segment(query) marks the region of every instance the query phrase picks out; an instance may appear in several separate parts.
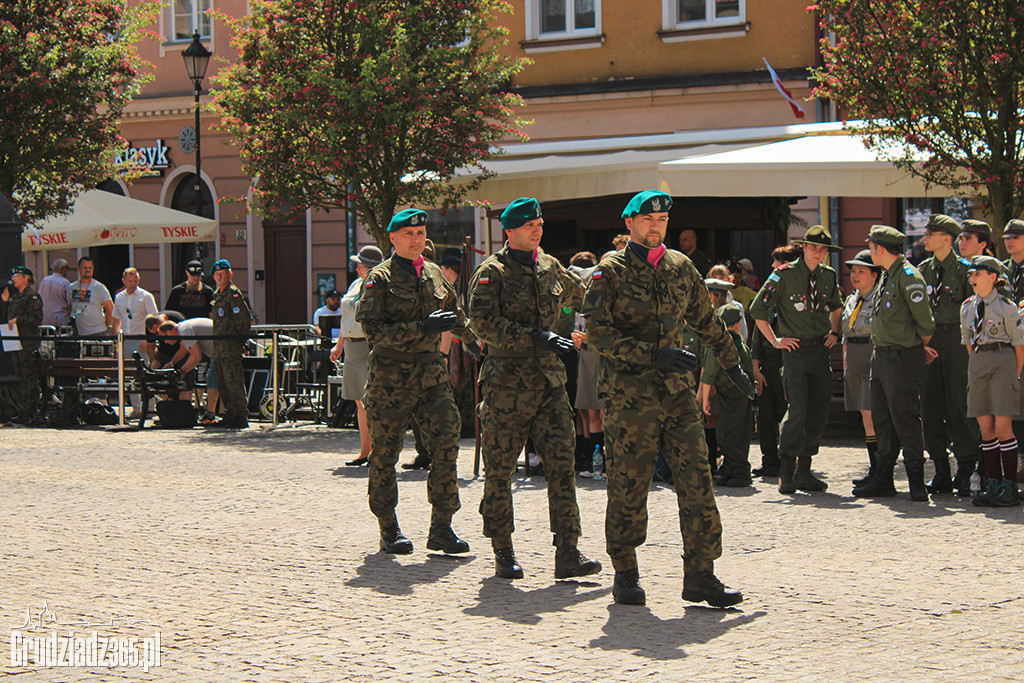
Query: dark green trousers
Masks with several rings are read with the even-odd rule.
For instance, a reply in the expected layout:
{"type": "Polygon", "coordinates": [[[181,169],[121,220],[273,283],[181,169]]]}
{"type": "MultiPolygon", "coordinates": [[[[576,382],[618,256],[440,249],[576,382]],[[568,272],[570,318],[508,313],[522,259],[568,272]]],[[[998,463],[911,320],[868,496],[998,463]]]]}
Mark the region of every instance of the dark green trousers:
{"type": "Polygon", "coordinates": [[[920,394],[925,367],[923,347],[919,345],[911,348],[875,348],[872,355],[870,384],[871,390],[872,417],[878,441],[878,463],[889,468],[894,466],[901,450],[908,470],[923,467],[924,460],[923,439],[921,423],[920,394]]]}

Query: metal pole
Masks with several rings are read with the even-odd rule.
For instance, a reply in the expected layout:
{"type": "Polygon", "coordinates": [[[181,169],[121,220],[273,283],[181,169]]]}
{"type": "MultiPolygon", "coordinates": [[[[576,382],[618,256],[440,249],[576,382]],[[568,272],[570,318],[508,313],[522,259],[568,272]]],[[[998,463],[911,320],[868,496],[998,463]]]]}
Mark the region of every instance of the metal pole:
{"type": "MultiPolygon", "coordinates": [[[[202,203],[203,201],[201,189],[203,183],[201,175],[201,144],[200,121],[200,101],[201,87],[198,81],[195,84],[195,126],[196,138],[195,161],[195,182],[194,187],[196,195],[196,212],[197,217],[202,217],[202,203]]],[[[200,255],[199,242],[194,243],[194,253],[193,258],[199,259],[200,255]]]]}
{"type": "Polygon", "coordinates": [[[278,424],[278,397],[279,387],[278,364],[278,332],[276,329],[272,334],[272,375],[273,379],[272,384],[272,400],[273,422],[273,427],[276,428],[278,424]]]}
{"type": "Polygon", "coordinates": [[[124,365],[124,333],[123,328],[118,330],[116,343],[117,347],[118,390],[119,404],[119,426],[124,428],[125,424],[124,414],[125,410],[125,397],[124,384],[125,380],[124,365]]]}

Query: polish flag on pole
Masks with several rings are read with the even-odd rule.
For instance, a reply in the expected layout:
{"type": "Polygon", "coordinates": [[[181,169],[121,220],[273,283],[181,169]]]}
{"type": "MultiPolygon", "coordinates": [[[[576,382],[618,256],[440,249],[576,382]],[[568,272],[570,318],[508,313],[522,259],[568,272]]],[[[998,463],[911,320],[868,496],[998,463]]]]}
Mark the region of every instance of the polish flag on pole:
{"type": "Polygon", "coordinates": [[[783,85],[781,80],[775,71],[768,62],[766,58],[762,58],[772,79],[773,83],[782,96],[788,101],[796,118],[803,119],[805,115],[804,109],[797,102],[789,91],[783,85]]]}

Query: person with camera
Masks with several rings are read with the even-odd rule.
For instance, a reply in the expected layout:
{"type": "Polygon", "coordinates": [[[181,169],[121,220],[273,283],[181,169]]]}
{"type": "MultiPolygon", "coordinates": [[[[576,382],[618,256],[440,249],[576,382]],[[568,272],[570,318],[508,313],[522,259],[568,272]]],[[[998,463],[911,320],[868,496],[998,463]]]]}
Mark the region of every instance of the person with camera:
{"type": "Polygon", "coordinates": [[[36,352],[39,347],[38,327],[42,320],[42,301],[32,288],[35,281],[31,270],[24,266],[14,266],[11,277],[0,293],[0,320],[5,320],[9,331],[17,328],[18,337],[28,337],[20,341],[21,349],[13,353],[13,361],[18,381],[18,406],[21,412],[12,420],[17,423],[29,425],[39,420],[36,414],[39,405],[40,391],[38,360],[36,352]]]}

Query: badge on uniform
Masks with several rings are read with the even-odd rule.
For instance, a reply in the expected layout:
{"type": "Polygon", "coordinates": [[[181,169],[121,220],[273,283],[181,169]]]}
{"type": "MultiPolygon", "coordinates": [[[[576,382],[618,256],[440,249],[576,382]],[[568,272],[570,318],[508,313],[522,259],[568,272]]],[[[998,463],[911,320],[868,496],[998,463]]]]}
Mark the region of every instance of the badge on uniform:
{"type": "Polygon", "coordinates": [[[240,312],[240,308],[236,306],[234,307],[233,308],[233,313],[237,314],[240,312]]]}
{"type": "Polygon", "coordinates": [[[479,286],[480,285],[488,285],[489,283],[489,276],[482,276],[478,281],[479,286]]]}
{"type": "Polygon", "coordinates": [[[374,284],[375,283],[371,280],[366,280],[365,282],[365,286],[367,289],[371,288],[374,284]]]}
{"type": "Polygon", "coordinates": [[[998,335],[999,331],[999,329],[998,325],[994,324],[992,324],[989,330],[990,334],[994,336],[998,335]]]}
{"type": "Polygon", "coordinates": [[[218,316],[222,316],[221,317],[224,315],[224,309],[222,308],[218,308],[218,316]]]}
{"type": "Polygon", "coordinates": [[[778,273],[774,272],[769,275],[768,280],[771,281],[776,282],[780,280],[781,279],[778,273]]]}
{"type": "Polygon", "coordinates": [[[922,291],[916,291],[911,294],[910,298],[913,303],[919,303],[923,301],[925,297],[925,293],[922,291]]]}
{"type": "Polygon", "coordinates": [[[595,270],[591,278],[591,280],[598,280],[602,278],[602,271],[600,270],[595,270]]]}
{"type": "Polygon", "coordinates": [[[904,268],[904,272],[908,275],[912,275],[914,274],[912,268],[910,264],[905,264],[904,268]]]}
{"type": "Polygon", "coordinates": [[[891,301],[887,301],[885,305],[886,308],[889,309],[892,307],[892,303],[891,301]]]}
{"type": "Polygon", "coordinates": [[[805,307],[804,303],[802,302],[798,302],[794,304],[794,309],[799,312],[803,311],[805,307]]]}

